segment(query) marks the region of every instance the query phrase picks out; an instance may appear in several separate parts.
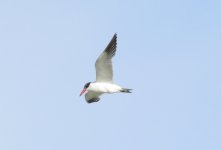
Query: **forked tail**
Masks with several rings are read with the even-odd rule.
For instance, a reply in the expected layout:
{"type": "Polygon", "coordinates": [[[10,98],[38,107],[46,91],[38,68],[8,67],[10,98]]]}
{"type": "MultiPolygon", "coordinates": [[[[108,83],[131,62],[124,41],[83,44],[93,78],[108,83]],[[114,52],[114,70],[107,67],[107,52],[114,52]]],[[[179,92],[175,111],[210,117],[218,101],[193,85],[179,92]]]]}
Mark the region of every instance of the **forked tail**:
{"type": "Polygon", "coordinates": [[[133,89],[122,88],[121,92],[126,93],[131,93],[131,90],[133,89]]]}

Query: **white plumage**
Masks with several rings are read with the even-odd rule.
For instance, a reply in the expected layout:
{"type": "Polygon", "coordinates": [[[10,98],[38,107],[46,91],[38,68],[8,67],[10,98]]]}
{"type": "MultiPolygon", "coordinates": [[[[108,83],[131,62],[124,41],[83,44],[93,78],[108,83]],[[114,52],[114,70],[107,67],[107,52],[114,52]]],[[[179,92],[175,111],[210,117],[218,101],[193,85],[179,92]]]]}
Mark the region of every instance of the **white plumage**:
{"type": "Polygon", "coordinates": [[[84,88],[81,93],[80,96],[86,92],[88,92],[85,94],[85,98],[88,103],[96,102],[100,100],[99,96],[103,94],[104,93],[116,93],[118,92],[131,93],[130,90],[132,89],[128,89],[120,87],[120,86],[113,83],[113,76],[112,59],[116,52],[117,44],[117,34],[114,34],[114,35],[110,42],[105,49],[101,54],[96,61],[95,65],[96,69],[96,81],[94,82],[89,82],[85,84],[84,88]]]}

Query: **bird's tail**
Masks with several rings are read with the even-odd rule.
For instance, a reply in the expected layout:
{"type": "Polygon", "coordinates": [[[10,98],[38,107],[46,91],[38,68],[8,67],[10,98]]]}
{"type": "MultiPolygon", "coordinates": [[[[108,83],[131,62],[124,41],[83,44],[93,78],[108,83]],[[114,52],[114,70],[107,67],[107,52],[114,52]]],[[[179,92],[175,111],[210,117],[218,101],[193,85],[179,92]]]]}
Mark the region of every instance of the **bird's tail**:
{"type": "Polygon", "coordinates": [[[133,89],[121,88],[123,89],[119,92],[127,93],[131,93],[131,90],[133,89]]]}

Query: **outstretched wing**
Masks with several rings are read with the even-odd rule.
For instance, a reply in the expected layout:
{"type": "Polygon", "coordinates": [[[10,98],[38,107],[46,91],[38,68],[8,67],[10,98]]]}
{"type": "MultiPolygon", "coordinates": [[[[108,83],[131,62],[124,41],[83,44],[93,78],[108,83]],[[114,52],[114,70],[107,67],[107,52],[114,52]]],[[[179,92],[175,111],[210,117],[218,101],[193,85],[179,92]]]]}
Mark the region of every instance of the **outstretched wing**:
{"type": "Polygon", "coordinates": [[[95,65],[96,69],[96,82],[112,82],[113,80],[113,72],[112,63],[112,59],[116,52],[117,42],[117,34],[114,34],[114,35],[110,42],[107,46],[103,52],[98,58],[96,61],[95,65]]]}
{"type": "Polygon", "coordinates": [[[92,91],[88,92],[85,94],[85,99],[88,103],[97,102],[100,100],[99,96],[101,95],[95,92],[90,92],[92,91]]]}

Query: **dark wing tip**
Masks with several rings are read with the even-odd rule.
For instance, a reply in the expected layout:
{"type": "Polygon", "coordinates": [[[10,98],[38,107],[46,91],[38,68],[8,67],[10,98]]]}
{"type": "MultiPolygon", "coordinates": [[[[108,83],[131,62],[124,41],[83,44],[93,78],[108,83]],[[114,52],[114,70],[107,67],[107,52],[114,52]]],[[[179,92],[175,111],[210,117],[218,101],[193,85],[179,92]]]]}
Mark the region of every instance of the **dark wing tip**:
{"type": "Polygon", "coordinates": [[[101,99],[98,97],[94,97],[96,98],[93,98],[89,100],[87,100],[87,103],[90,103],[88,104],[92,103],[97,102],[101,99]]]}
{"type": "Polygon", "coordinates": [[[105,52],[112,57],[115,55],[117,44],[117,33],[115,33],[111,40],[105,49],[105,52]]]}

